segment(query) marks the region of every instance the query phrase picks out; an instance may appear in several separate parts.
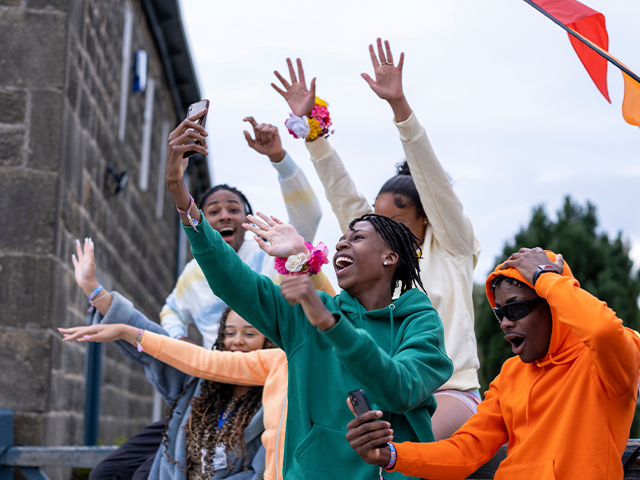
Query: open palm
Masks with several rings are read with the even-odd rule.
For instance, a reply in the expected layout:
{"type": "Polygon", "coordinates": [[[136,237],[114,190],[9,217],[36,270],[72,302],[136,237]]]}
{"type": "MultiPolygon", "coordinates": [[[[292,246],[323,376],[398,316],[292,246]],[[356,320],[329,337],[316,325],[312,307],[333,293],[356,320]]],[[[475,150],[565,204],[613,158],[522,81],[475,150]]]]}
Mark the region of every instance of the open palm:
{"type": "Polygon", "coordinates": [[[94,244],[90,238],[85,238],[84,245],[84,252],[79,240],[76,245],[76,251],[77,255],[72,256],[75,278],[77,283],[81,288],[88,285],[95,283],[95,272],[96,270],[94,252],[94,244]]]}
{"type": "Polygon", "coordinates": [[[256,235],[256,239],[261,249],[271,256],[284,258],[301,253],[308,253],[303,239],[292,225],[286,224],[274,217],[269,217],[261,212],[257,212],[258,218],[251,215],[247,215],[247,219],[255,225],[243,224],[243,227],[251,231],[256,235]]]}
{"type": "Polygon", "coordinates": [[[302,63],[300,59],[297,59],[298,72],[297,76],[290,58],[286,58],[291,80],[291,84],[277,71],[273,72],[282,84],[285,90],[283,90],[274,83],[271,84],[274,89],[283,96],[289,105],[293,114],[297,116],[308,116],[315,105],[316,91],[315,78],[311,79],[310,88],[307,89],[302,63]]]}
{"type": "Polygon", "coordinates": [[[369,48],[372,64],[374,68],[375,80],[365,73],[362,76],[372,89],[380,98],[388,101],[398,99],[403,97],[402,76],[402,72],[404,61],[404,53],[401,53],[398,65],[394,67],[393,57],[388,40],[384,42],[386,53],[382,46],[382,42],[379,37],[377,41],[378,57],[376,54],[373,45],[369,45],[369,48]]]}

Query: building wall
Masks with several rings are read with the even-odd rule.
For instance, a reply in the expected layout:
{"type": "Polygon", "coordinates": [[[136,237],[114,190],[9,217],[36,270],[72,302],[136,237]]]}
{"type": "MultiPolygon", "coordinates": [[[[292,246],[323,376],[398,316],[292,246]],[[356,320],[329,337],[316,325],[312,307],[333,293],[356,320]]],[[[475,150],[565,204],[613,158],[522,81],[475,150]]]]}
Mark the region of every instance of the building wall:
{"type": "MultiPolygon", "coordinates": [[[[174,285],[176,264],[176,215],[170,195],[163,189],[164,205],[160,219],[155,215],[159,169],[163,123],[175,126],[177,119],[160,62],[140,1],[129,1],[134,17],[132,50],[145,49],[148,55],[148,76],[156,81],[148,192],[138,188],[145,93],[129,93],[125,141],[118,141],[120,83],[125,0],[0,0],[0,209],[4,216],[0,230],[0,408],[12,408],[16,414],[16,442],[37,445],[83,444],[86,345],[62,343],[56,327],[86,324],[87,299],[75,283],[71,261],[76,238],[93,237],[99,281],[123,294],[150,318],[157,320],[161,306],[174,285]],[[131,173],[131,178],[123,196],[110,196],[105,193],[105,170],[108,164],[131,173]]],[[[105,346],[99,439],[107,444],[134,433],[151,420],[152,390],[141,368],[126,360],[113,345],[105,346]]]]}

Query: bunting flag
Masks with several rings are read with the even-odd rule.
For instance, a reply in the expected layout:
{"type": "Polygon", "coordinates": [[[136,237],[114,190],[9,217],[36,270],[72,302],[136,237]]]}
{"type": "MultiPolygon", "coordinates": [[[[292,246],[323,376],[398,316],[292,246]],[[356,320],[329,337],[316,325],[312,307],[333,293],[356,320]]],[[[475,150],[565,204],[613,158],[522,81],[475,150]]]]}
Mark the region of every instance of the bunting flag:
{"type": "Polygon", "coordinates": [[[632,125],[640,126],[640,77],[634,73],[618,60],[608,53],[608,36],[605,26],[604,16],[600,13],[575,0],[523,0],[528,4],[560,26],[569,34],[570,40],[575,50],[589,74],[600,91],[610,103],[607,86],[607,64],[610,62],[621,70],[624,78],[625,91],[622,109],[625,121],[632,125]]]}

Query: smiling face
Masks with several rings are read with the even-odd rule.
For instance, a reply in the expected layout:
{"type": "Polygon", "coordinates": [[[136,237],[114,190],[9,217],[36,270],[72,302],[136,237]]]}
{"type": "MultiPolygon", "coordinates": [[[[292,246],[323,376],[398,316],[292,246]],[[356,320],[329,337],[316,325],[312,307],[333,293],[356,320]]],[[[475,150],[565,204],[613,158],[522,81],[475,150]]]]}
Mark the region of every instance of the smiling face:
{"type": "MultiPolygon", "coordinates": [[[[544,357],[548,353],[552,329],[552,318],[548,304],[544,302],[534,308],[526,315],[515,321],[504,317],[499,324],[505,335],[505,339],[511,343],[513,353],[519,356],[524,363],[531,363],[544,357]]],[[[539,298],[534,290],[527,286],[518,286],[502,281],[495,289],[495,301],[496,307],[501,307],[507,304],[520,301],[527,301],[539,298]]]]}
{"type": "Polygon", "coordinates": [[[234,311],[230,311],[227,317],[223,335],[223,340],[225,351],[238,351],[247,352],[264,348],[266,337],[260,333],[251,325],[247,322],[234,311]]]}
{"type": "Polygon", "coordinates": [[[397,262],[398,255],[389,248],[370,222],[362,221],[356,224],[342,236],[336,247],[337,252],[334,256],[333,263],[339,286],[356,299],[362,293],[370,290],[381,282],[390,293],[390,285],[397,262]]]}
{"type": "Polygon", "coordinates": [[[398,194],[382,193],[376,199],[374,206],[374,210],[376,214],[383,215],[407,226],[411,231],[419,240],[421,245],[425,236],[427,224],[427,217],[418,215],[418,210],[414,205],[410,205],[410,200],[402,195],[398,194]],[[405,205],[403,208],[397,205],[405,205]]]}
{"type": "Polygon", "coordinates": [[[205,204],[202,208],[205,217],[213,229],[217,230],[225,241],[237,252],[244,240],[245,231],[241,224],[246,220],[246,213],[244,205],[241,198],[237,195],[227,190],[221,189],[208,196],[205,204]]]}

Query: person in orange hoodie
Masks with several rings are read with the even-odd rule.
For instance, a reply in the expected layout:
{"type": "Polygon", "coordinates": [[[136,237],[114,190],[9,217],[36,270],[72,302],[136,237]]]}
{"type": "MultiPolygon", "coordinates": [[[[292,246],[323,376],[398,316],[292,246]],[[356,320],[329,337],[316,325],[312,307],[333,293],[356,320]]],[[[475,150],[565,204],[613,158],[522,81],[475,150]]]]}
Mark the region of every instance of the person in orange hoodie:
{"type": "Polygon", "coordinates": [[[623,479],[621,458],[626,446],[636,405],[640,364],[640,334],[623,326],[622,322],[606,304],[582,289],[561,256],[536,248],[521,249],[491,273],[486,282],[486,293],[515,356],[506,361],[475,414],[451,438],[433,443],[392,443],[392,425],[383,421],[371,421],[382,416],[373,410],[349,422],[347,439],[359,455],[368,463],[411,476],[436,479],[464,479],[486,462],[508,441],[507,455],[495,474],[495,480],[608,479],[623,479]]]}

